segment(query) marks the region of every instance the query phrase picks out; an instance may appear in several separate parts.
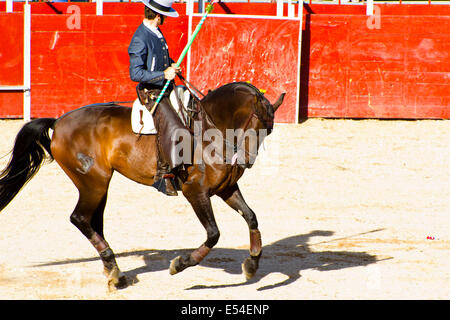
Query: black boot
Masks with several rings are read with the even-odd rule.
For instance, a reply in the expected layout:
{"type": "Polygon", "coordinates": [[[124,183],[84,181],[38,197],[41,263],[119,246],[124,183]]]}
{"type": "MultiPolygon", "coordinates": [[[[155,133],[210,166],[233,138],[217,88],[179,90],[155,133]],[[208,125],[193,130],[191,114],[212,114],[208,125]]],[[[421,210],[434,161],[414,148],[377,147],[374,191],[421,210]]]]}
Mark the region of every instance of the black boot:
{"type": "Polygon", "coordinates": [[[158,160],[157,173],[155,176],[155,182],[152,186],[156,188],[159,191],[169,196],[176,196],[179,194],[178,193],[175,186],[175,175],[169,172],[169,167],[167,164],[163,164],[159,161],[158,160]]]}
{"type": "Polygon", "coordinates": [[[169,173],[169,174],[164,175],[163,180],[164,178],[165,186],[165,194],[169,196],[177,196],[178,194],[177,190],[175,186],[175,177],[173,174],[169,173]]]}

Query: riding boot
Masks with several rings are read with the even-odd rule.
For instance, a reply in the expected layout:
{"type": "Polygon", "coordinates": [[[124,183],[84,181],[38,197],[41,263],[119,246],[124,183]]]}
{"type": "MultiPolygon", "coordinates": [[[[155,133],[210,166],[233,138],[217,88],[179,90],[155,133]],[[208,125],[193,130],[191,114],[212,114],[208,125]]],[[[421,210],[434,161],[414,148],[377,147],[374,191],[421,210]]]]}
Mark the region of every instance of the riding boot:
{"type": "Polygon", "coordinates": [[[175,175],[169,171],[169,165],[158,159],[157,166],[157,172],[155,176],[155,182],[153,185],[159,191],[169,196],[177,196],[178,194],[175,185],[174,179],[175,175]]]}
{"type": "Polygon", "coordinates": [[[155,177],[155,183],[152,185],[159,191],[169,196],[177,196],[178,194],[174,182],[175,175],[170,172],[170,165],[165,161],[161,151],[160,140],[159,134],[157,134],[157,171],[155,177]]]}
{"type": "Polygon", "coordinates": [[[177,189],[176,189],[174,180],[175,176],[173,174],[169,174],[170,178],[164,178],[166,189],[166,190],[165,194],[169,196],[177,196],[178,194],[177,189]]]}

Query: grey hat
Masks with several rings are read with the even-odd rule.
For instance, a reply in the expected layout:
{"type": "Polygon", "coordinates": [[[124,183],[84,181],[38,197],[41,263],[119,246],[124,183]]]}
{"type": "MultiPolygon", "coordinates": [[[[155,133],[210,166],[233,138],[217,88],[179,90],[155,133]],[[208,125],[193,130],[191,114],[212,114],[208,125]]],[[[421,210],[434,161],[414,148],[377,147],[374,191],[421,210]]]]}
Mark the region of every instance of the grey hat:
{"type": "Polygon", "coordinates": [[[169,17],[178,17],[179,15],[177,11],[172,8],[172,6],[174,2],[174,0],[141,0],[145,5],[146,6],[156,12],[169,17]]]}

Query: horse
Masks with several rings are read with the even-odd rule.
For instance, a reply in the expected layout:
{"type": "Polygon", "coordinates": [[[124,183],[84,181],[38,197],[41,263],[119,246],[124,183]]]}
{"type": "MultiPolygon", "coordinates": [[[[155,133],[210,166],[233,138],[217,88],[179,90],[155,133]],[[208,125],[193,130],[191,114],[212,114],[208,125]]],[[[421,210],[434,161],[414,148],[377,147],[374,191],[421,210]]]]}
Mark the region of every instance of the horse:
{"type": "MultiPolygon", "coordinates": [[[[131,108],[114,103],[100,105],[88,105],[68,112],[57,118],[37,118],[26,123],[17,134],[9,162],[0,175],[0,211],[5,208],[28,181],[32,179],[44,162],[55,160],[79,191],[79,199],[69,219],[90,242],[97,251],[103,264],[108,286],[111,290],[127,287],[131,281],[118,267],[114,253],[105,239],[103,231],[103,218],[109,184],[114,170],[138,183],[150,186],[154,184],[157,158],[155,135],[138,135],[132,131],[130,119],[131,108]]],[[[247,279],[252,278],[257,271],[262,251],[261,236],[255,214],[245,201],[238,186],[238,181],[245,169],[251,167],[249,160],[253,154],[245,150],[241,163],[226,161],[202,161],[184,164],[178,178],[179,187],[206,231],[207,239],[201,246],[184,256],[178,256],[170,262],[169,271],[172,275],[198,264],[203,260],[218,241],[220,233],[215,220],[210,198],[214,195],[221,197],[228,205],[242,216],[248,225],[250,237],[249,257],[244,260],[242,268],[247,279]]],[[[199,108],[196,119],[200,121],[202,133],[212,128],[223,134],[228,129],[254,130],[257,134],[266,129],[269,135],[273,128],[274,115],[285,97],[283,92],[273,105],[255,86],[242,82],[233,82],[211,91],[198,102],[199,108]]],[[[205,147],[201,150],[203,159],[211,158],[207,141],[200,141],[197,145],[205,147]]],[[[164,97],[159,105],[170,104],[169,98],[164,97]]]]}

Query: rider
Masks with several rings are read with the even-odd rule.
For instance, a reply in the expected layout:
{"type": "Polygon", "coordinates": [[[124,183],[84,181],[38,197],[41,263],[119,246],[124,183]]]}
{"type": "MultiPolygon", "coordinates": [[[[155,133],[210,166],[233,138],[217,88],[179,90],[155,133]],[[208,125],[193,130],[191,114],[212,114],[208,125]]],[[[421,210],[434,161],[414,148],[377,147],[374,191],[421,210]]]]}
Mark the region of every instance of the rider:
{"type": "MultiPolygon", "coordinates": [[[[145,17],[142,24],[138,27],[133,36],[128,49],[130,60],[130,64],[129,71],[131,80],[138,82],[137,91],[141,103],[145,105],[150,110],[164,85],[167,80],[172,81],[181,70],[170,57],[167,44],[165,39],[159,28],[163,23],[166,16],[171,17],[178,17],[178,14],[172,7],[174,0],[141,0],[145,5],[145,17]]],[[[174,128],[182,126],[181,122],[178,117],[174,116],[174,112],[164,105],[160,103],[153,116],[157,134],[158,156],[157,171],[155,179],[158,190],[170,195],[178,195],[174,183],[174,175],[169,172],[175,167],[171,158],[173,153],[170,144],[170,136],[174,128]]]]}

